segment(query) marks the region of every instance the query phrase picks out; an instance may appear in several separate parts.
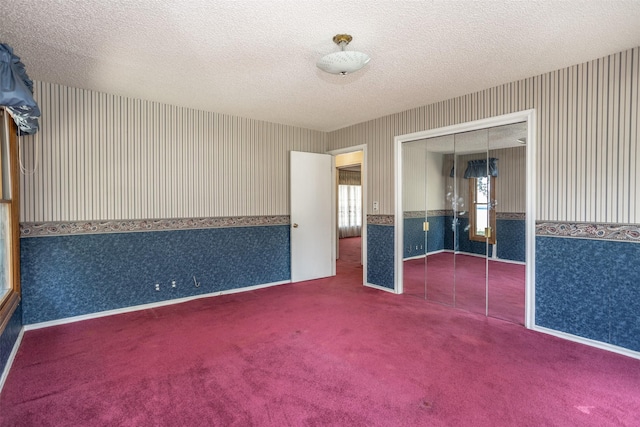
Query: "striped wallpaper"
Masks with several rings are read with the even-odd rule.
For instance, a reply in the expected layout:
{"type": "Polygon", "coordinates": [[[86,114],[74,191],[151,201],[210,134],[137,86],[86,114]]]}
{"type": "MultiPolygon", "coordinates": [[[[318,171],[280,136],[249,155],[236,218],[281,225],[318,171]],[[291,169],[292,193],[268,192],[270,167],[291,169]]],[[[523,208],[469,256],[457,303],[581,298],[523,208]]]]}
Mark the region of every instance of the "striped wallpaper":
{"type": "Polygon", "coordinates": [[[499,177],[495,180],[497,205],[496,212],[501,213],[526,213],[526,147],[521,146],[489,151],[489,157],[493,157],[498,158],[499,177]]]}
{"type": "Polygon", "coordinates": [[[289,215],[289,150],[325,152],[327,135],[321,132],[207,112],[40,82],[34,82],[35,97],[42,110],[41,131],[34,136],[21,138],[22,159],[27,172],[22,178],[21,222],[212,217],[259,215],[289,215]]]}
{"type": "Polygon", "coordinates": [[[545,221],[566,221],[612,223],[640,223],[640,148],[639,139],[640,47],[629,50],[585,63],[392,115],[331,132],[328,138],[328,149],[332,150],[360,144],[368,144],[368,201],[379,201],[380,214],[392,215],[394,211],[394,171],[393,136],[461,123],[533,108],[537,109],[537,219],[545,221]]]}
{"type": "Polygon", "coordinates": [[[444,155],[440,153],[426,152],[423,141],[417,141],[403,144],[402,158],[403,162],[403,208],[404,212],[432,210],[442,210],[446,208],[445,199],[446,188],[443,161],[444,155]]]}
{"type": "Polygon", "coordinates": [[[288,215],[288,150],[322,152],[363,144],[368,144],[368,201],[379,201],[379,215],[394,214],[393,136],[534,108],[537,112],[537,220],[544,221],[615,223],[640,223],[640,145],[638,140],[640,69],[640,48],[636,48],[585,63],[507,84],[326,133],[117,96],[35,81],[35,94],[43,113],[40,132],[34,137],[21,137],[22,156],[27,172],[22,179],[21,221],[26,222],[275,215],[288,215]],[[31,174],[37,159],[37,170],[31,174]]]}

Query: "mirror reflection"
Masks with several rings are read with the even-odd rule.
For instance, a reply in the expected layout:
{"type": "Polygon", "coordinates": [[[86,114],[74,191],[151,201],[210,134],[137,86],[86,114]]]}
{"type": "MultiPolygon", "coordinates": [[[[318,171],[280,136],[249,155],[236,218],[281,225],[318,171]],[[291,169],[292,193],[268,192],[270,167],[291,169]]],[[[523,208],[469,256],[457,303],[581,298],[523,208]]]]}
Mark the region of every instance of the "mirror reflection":
{"type": "Polygon", "coordinates": [[[402,151],[403,170],[404,254],[404,292],[427,300],[518,323],[524,324],[525,262],[526,145],[527,126],[526,122],[404,143],[402,151]]]}

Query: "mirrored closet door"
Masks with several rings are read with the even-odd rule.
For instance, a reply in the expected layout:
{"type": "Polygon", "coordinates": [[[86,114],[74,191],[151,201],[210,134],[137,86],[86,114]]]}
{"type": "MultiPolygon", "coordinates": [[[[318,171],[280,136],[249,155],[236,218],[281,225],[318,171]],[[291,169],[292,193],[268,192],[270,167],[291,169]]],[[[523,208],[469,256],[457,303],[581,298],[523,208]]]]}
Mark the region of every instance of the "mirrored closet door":
{"type": "Polygon", "coordinates": [[[488,174],[487,156],[488,152],[488,129],[452,135],[455,141],[454,161],[448,181],[454,190],[454,199],[450,206],[454,218],[451,230],[454,239],[453,252],[455,271],[455,306],[474,313],[486,314],[487,274],[487,252],[490,248],[490,239],[486,237],[493,235],[488,220],[494,214],[490,209],[491,180],[488,174]]]}
{"type": "Polygon", "coordinates": [[[525,262],[526,140],[527,128],[525,122],[404,143],[402,150],[403,169],[404,253],[404,293],[434,302],[523,324],[524,320],[525,262]]]}
{"type": "Polygon", "coordinates": [[[403,248],[404,269],[403,273],[404,281],[403,286],[404,294],[421,298],[426,298],[425,254],[427,253],[429,244],[429,236],[424,231],[424,224],[426,216],[426,199],[428,192],[426,175],[428,170],[426,160],[426,146],[424,141],[412,141],[403,145],[403,207],[404,225],[403,248]]]}

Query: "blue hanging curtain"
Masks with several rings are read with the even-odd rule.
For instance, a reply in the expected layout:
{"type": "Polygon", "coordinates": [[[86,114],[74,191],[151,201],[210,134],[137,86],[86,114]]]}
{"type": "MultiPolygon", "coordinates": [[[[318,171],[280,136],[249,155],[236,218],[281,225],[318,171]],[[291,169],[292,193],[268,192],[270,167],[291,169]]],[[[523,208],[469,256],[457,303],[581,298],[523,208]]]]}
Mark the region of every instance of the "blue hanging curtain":
{"type": "Polygon", "coordinates": [[[5,106],[7,110],[13,118],[21,134],[34,134],[39,130],[38,121],[40,115],[40,111],[38,106],[33,97],[33,82],[29,79],[24,66],[19,57],[13,54],[13,50],[8,44],[0,44],[0,106],[5,106]]]}
{"type": "Polygon", "coordinates": [[[468,162],[468,166],[464,174],[465,179],[482,177],[491,176],[497,177],[498,175],[497,158],[490,158],[488,159],[472,160],[468,162]]]}

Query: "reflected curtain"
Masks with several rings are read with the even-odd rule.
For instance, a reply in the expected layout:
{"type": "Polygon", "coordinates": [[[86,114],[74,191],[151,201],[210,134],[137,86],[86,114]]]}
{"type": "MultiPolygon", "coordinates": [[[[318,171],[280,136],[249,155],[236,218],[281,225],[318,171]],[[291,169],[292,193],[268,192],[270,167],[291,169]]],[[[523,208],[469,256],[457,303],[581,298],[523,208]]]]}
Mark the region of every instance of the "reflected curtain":
{"type": "MultiPolygon", "coordinates": [[[[488,160],[484,159],[472,160],[468,161],[468,165],[464,173],[464,179],[474,178],[478,178],[487,176],[491,176],[498,177],[498,171],[497,158],[489,158],[488,160]]],[[[455,177],[455,165],[451,167],[450,175],[451,179],[455,177]]]]}
{"type": "Polygon", "coordinates": [[[362,197],[360,181],[360,172],[356,171],[349,171],[339,170],[339,180],[338,195],[339,199],[338,208],[338,216],[339,238],[361,236],[362,218],[362,197]]]}
{"type": "Polygon", "coordinates": [[[474,178],[478,178],[482,177],[491,176],[497,177],[498,173],[497,158],[489,158],[488,160],[486,159],[472,160],[468,162],[468,166],[464,174],[464,179],[474,178]]]}

